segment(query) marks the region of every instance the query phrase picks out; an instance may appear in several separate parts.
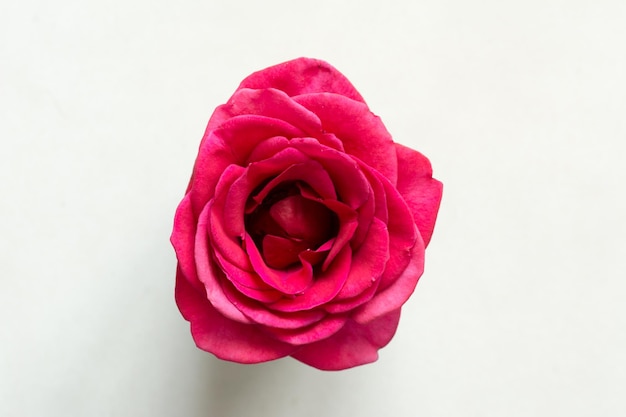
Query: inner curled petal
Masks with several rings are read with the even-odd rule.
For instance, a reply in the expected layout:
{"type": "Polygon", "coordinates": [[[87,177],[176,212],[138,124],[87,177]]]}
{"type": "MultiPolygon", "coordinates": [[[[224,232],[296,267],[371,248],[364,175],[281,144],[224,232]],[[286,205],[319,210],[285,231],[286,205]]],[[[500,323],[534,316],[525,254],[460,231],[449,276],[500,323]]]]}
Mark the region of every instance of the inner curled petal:
{"type": "Polygon", "coordinates": [[[283,269],[299,262],[300,253],[307,250],[315,250],[324,243],[336,235],[338,228],[337,216],[323,204],[300,195],[301,188],[293,183],[281,185],[270,192],[262,202],[251,213],[246,216],[246,229],[261,252],[265,262],[270,268],[283,269]]]}
{"type": "Polygon", "coordinates": [[[323,205],[305,198],[299,195],[294,195],[285,198],[275,203],[269,210],[271,216],[274,220],[285,232],[289,236],[293,238],[298,238],[311,243],[312,246],[317,246],[327,240],[332,234],[335,228],[336,217],[323,205]]]}

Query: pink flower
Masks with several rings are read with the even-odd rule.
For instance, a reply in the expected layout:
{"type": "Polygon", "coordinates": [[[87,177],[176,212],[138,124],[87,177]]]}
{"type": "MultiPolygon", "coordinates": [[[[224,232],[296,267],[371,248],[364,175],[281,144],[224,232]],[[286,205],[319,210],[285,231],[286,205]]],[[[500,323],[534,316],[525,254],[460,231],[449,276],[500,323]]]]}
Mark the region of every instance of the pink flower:
{"type": "Polygon", "coordinates": [[[373,114],[350,82],[332,66],[320,60],[301,58],[258,71],[245,79],[227,103],[217,107],[208,124],[185,196],[177,209],[171,240],[177,255],[176,301],[183,316],[191,323],[191,332],[198,347],[226,360],[244,363],[260,363],[289,355],[319,369],[338,370],[376,361],[379,349],[389,343],[397,328],[402,304],[410,297],[424,269],[424,251],[432,233],[442,193],[442,184],[433,178],[430,163],[422,154],[393,142],[383,123],[373,114]]]}

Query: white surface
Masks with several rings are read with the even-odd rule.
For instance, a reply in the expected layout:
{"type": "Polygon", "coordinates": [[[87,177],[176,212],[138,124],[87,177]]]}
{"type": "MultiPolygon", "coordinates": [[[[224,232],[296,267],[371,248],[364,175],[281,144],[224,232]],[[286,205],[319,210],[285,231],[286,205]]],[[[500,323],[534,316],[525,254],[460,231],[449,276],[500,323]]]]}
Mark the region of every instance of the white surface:
{"type": "Polygon", "coordinates": [[[437,416],[614,416],[626,414],[626,201],[623,188],[626,181],[626,3],[622,1],[481,1],[375,2],[213,1],[173,2],[140,0],[96,2],[64,1],[5,1],[0,4],[0,315],[0,415],[5,416],[437,416]],[[446,189],[434,238],[427,252],[427,271],[405,308],[398,333],[376,364],[338,373],[323,373],[289,359],[253,367],[224,363],[196,349],[173,300],[175,257],[168,241],[174,211],[184,191],[206,122],[214,107],[227,99],[244,76],[259,69],[300,55],[325,59],[347,74],[397,140],[425,152],[446,189]]]}

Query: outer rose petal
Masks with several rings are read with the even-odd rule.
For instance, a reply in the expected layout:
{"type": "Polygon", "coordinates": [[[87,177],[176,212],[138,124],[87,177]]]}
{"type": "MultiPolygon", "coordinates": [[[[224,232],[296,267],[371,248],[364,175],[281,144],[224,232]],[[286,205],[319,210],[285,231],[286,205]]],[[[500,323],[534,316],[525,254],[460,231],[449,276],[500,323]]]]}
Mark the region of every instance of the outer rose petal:
{"type": "Polygon", "coordinates": [[[195,243],[195,256],[198,278],[204,285],[206,290],[204,293],[213,306],[228,318],[244,323],[250,322],[226,297],[222,289],[220,282],[224,272],[216,267],[210,252],[212,248],[209,243],[207,232],[208,214],[212,205],[208,204],[200,215],[195,243]]]}
{"type": "Polygon", "coordinates": [[[335,315],[327,317],[319,322],[307,327],[302,327],[294,330],[288,329],[268,329],[277,339],[295,345],[300,345],[309,344],[329,337],[341,329],[345,323],[347,319],[345,316],[335,315]]]}
{"type": "Polygon", "coordinates": [[[300,58],[279,64],[254,73],[243,80],[238,89],[249,88],[256,89],[275,88],[284,92],[290,96],[312,93],[325,92],[330,92],[342,95],[363,103],[365,101],[346,77],[329,64],[321,60],[306,58],[300,58]]]}
{"type": "Polygon", "coordinates": [[[178,261],[178,265],[184,277],[197,288],[202,288],[202,284],[198,281],[194,255],[194,249],[197,219],[194,216],[189,195],[186,195],[181,202],[178,207],[175,215],[173,231],[170,240],[175,249],[178,261]]]}
{"type": "Polygon", "coordinates": [[[325,93],[294,96],[294,100],[313,112],[320,118],[324,130],[331,132],[343,142],[346,154],[355,156],[384,175],[395,185],[397,178],[397,164],[395,148],[391,136],[378,116],[374,115],[364,103],[355,101],[340,95],[325,93]]]}
{"type": "Polygon", "coordinates": [[[269,138],[280,136],[289,137],[300,136],[303,132],[291,125],[283,121],[262,116],[248,115],[244,116],[237,116],[225,122],[217,129],[213,130],[207,129],[200,145],[199,153],[194,166],[192,177],[189,186],[189,191],[194,213],[198,214],[202,208],[214,195],[216,184],[223,171],[231,164],[244,164],[250,154],[258,144],[269,138]]]}
{"type": "Polygon", "coordinates": [[[407,267],[394,283],[382,291],[376,294],[370,301],[356,309],[352,317],[357,322],[363,324],[368,323],[390,312],[400,308],[406,301],[413,292],[424,269],[424,247],[421,238],[418,238],[412,253],[412,257],[407,267]]]}
{"type": "MultiPolygon", "coordinates": [[[[396,281],[396,280],[405,270],[411,259],[414,249],[420,248],[421,244],[416,246],[416,241],[421,241],[421,237],[415,227],[412,214],[402,197],[394,187],[384,178],[379,175],[382,184],[385,190],[385,195],[388,212],[388,219],[387,223],[390,239],[389,250],[390,256],[380,283],[380,290],[383,290],[396,281]]],[[[419,277],[415,277],[416,282],[419,277]]]]}
{"type": "Polygon", "coordinates": [[[192,335],[198,347],[213,354],[222,359],[243,363],[257,363],[277,359],[288,355],[294,350],[293,346],[279,341],[263,332],[256,327],[232,321],[222,315],[208,302],[203,294],[195,290],[181,275],[179,270],[177,274],[175,296],[177,304],[184,318],[190,322],[192,335]]]}
{"type": "Polygon", "coordinates": [[[402,145],[396,144],[396,148],[398,163],[398,178],[397,189],[403,197],[413,214],[415,222],[426,246],[428,246],[434,227],[442,195],[442,183],[432,178],[432,169],[429,160],[420,153],[402,145]]]}
{"type": "Polygon", "coordinates": [[[378,357],[378,350],[386,345],[392,338],[396,331],[400,316],[400,309],[397,309],[364,325],[359,324],[351,320],[347,321],[341,330],[326,339],[303,346],[291,355],[295,359],[322,370],[341,370],[376,361],[378,357]]]}
{"type": "Polygon", "coordinates": [[[210,226],[208,232],[214,248],[219,253],[225,258],[242,270],[252,271],[249,259],[241,247],[240,242],[235,239],[224,230],[222,213],[224,204],[224,197],[231,188],[234,182],[244,174],[245,168],[235,165],[230,165],[226,169],[219,180],[215,192],[216,198],[211,201],[212,206],[209,216],[210,226]]]}
{"type": "Polygon", "coordinates": [[[317,323],[325,317],[325,313],[320,310],[312,309],[286,313],[268,309],[262,303],[258,303],[248,298],[237,290],[226,281],[223,286],[224,292],[230,301],[244,314],[249,318],[251,323],[255,323],[269,328],[282,329],[298,329],[305,328],[315,323],[317,323]]]}
{"type": "Polygon", "coordinates": [[[244,88],[236,91],[226,104],[219,106],[212,115],[207,128],[212,129],[217,127],[225,121],[235,116],[250,114],[270,117],[290,123],[313,136],[321,131],[321,124],[319,119],[315,114],[298,104],[282,91],[274,89],[267,89],[257,90],[244,88]]]}

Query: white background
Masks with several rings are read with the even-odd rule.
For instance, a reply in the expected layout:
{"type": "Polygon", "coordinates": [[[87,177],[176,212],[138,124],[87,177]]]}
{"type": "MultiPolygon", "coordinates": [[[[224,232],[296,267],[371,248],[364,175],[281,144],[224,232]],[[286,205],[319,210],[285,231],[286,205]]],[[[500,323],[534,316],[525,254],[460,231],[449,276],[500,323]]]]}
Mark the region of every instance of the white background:
{"type": "Polygon", "coordinates": [[[0,11],[0,416],[262,416],[614,416],[626,414],[626,162],[626,1],[306,1],[191,1],[115,0],[3,1],[0,11]],[[427,259],[426,272],[404,311],[398,332],[377,363],[342,372],[320,372],[289,358],[255,367],[224,363],[197,349],[173,301],[175,257],[168,241],[175,208],[183,195],[204,127],[214,107],[225,101],[247,74],[300,55],[325,59],[347,75],[398,141],[425,152],[445,186],[443,203],[427,259]]]}

